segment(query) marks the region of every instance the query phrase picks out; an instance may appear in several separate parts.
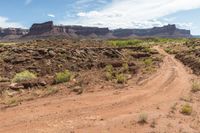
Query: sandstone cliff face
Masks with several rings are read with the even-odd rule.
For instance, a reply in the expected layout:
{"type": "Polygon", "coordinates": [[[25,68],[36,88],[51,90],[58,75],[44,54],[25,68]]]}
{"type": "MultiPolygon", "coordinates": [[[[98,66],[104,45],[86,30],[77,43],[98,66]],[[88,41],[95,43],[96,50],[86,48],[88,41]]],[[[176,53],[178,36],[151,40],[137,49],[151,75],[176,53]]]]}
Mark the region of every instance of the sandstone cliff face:
{"type": "Polygon", "coordinates": [[[67,35],[74,34],[82,36],[88,36],[92,34],[94,34],[98,36],[101,35],[105,35],[110,32],[108,28],[89,27],[75,26],[54,26],[52,21],[49,21],[49,22],[38,24],[33,24],[31,28],[30,29],[30,33],[29,31],[28,36],[41,35],[67,35]]]}
{"type": "Polygon", "coordinates": [[[28,30],[19,28],[0,28],[0,37],[4,37],[10,35],[22,36],[28,33],[28,30]]]}
{"type": "Polygon", "coordinates": [[[0,27],[0,39],[5,38],[19,38],[21,37],[22,39],[27,37],[30,38],[49,36],[58,36],[62,35],[68,37],[89,37],[114,38],[119,38],[140,37],[168,37],[172,38],[181,37],[192,37],[189,30],[179,29],[174,25],[169,25],[161,27],[156,27],[149,29],[122,29],[110,30],[107,28],[90,27],[76,26],[55,26],[52,21],[49,21],[49,22],[33,24],[29,31],[27,30],[16,28],[11,28],[1,29],[0,27]]]}
{"type": "Polygon", "coordinates": [[[149,29],[118,29],[113,31],[113,35],[117,37],[129,37],[133,36],[146,37],[155,37],[153,36],[162,37],[191,37],[191,35],[190,30],[179,29],[174,25],[168,25],[166,26],[160,27],[156,27],[149,29]]]}
{"type": "Polygon", "coordinates": [[[52,21],[48,21],[50,22],[46,22],[41,24],[33,24],[32,27],[31,27],[29,32],[28,35],[40,35],[46,33],[50,33],[53,29],[54,28],[53,23],[52,21]]]}

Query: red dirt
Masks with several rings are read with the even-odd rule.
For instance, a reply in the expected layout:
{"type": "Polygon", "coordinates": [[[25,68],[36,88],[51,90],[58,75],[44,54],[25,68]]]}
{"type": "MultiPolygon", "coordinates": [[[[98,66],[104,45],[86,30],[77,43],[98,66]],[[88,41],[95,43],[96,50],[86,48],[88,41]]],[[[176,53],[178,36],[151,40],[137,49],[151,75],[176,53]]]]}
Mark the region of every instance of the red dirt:
{"type": "Polygon", "coordinates": [[[193,129],[190,125],[191,118],[178,113],[174,115],[170,114],[171,107],[176,103],[180,101],[180,97],[187,95],[191,87],[190,81],[192,77],[187,71],[185,67],[171,56],[166,53],[160,48],[156,47],[159,52],[165,56],[162,66],[154,75],[137,85],[133,86],[129,86],[122,90],[109,90],[92,93],[88,93],[81,95],[65,97],[66,96],[55,96],[22,103],[22,104],[16,107],[6,109],[0,111],[0,132],[3,133],[77,133],[122,133],[126,132],[131,133],[142,133],[151,132],[162,133],[189,132],[191,133],[198,132],[198,129],[193,129]],[[144,112],[148,114],[148,123],[143,125],[137,123],[140,112],[144,112]],[[153,120],[156,124],[154,129],[153,127],[153,120]]]}

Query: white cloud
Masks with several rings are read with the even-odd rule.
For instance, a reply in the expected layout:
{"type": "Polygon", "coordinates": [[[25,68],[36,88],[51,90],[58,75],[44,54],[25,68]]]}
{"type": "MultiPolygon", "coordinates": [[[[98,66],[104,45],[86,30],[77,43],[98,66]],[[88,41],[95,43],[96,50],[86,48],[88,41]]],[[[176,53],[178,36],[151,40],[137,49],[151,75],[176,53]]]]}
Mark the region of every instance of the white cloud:
{"type": "Polygon", "coordinates": [[[25,5],[29,5],[32,1],[33,0],[25,0],[25,5]]]}
{"type": "Polygon", "coordinates": [[[10,22],[8,18],[4,17],[1,17],[0,15],[0,27],[3,28],[13,27],[16,28],[26,28],[19,23],[14,22],[10,22]]]}
{"type": "MultiPolygon", "coordinates": [[[[152,25],[162,25],[166,23],[163,20],[162,22],[158,21],[160,17],[163,17],[167,15],[181,11],[193,9],[198,8],[200,8],[200,0],[191,0],[193,1],[185,0],[122,0],[113,0],[112,2],[103,9],[102,10],[86,12],[80,12],[76,15],[80,18],[78,22],[79,24],[93,26],[101,26],[113,28],[117,28],[122,27],[120,28],[141,27],[152,27],[152,25]]],[[[81,0],[82,2],[87,1],[92,1],[90,0],[81,0]]]]}
{"type": "Polygon", "coordinates": [[[49,17],[55,18],[55,15],[53,14],[47,14],[48,18],[49,17]]]}

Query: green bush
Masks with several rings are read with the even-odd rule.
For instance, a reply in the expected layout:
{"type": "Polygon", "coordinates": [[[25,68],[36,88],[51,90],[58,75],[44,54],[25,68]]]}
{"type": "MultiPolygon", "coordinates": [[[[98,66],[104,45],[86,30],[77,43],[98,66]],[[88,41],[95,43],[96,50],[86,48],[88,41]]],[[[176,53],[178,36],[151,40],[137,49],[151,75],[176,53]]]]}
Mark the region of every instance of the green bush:
{"type": "Polygon", "coordinates": [[[186,105],[183,105],[181,109],[181,113],[188,115],[191,115],[192,111],[192,107],[188,104],[184,104],[186,105]]]}
{"type": "Polygon", "coordinates": [[[117,83],[122,84],[126,82],[127,80],[124,74],[117,74],[116,77],[117,83]]]}
{"type": "Polygon", "coordinates": [[[37,77],[34,73],[32,73],[27,70],[16,74],[12,80],[12,82],[19,83],[19,82],[28,81],[34,79],[38,78],[37,77]]]}
{"type": "Polygon", "coordinates": [[[57,84],[66,82],[70,81],[70,80],[72,76],[72,75],[69,70],[66,70],[63,72],[56,73],[55,80],[56,85],[57,84]]]}

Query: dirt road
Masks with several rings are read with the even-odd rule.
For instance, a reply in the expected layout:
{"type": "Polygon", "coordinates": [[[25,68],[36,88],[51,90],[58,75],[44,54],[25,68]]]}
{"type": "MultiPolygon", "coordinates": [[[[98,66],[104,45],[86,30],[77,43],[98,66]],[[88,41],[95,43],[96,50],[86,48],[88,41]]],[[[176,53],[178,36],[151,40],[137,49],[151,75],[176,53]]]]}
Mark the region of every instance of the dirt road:
{"type": "Polygon", "coordinates": [[[162,54],[165,55],[163,64],[157,72],[141,84],[137,86],[130,86],[122,90],[114,90],[83,94],[84,95],[67,97],[61,96],[54,96],[37,100],[26,102],[19,106],[0,111],[0,132],[3,133],[122,133],[126,132],[130,133],[163,132],[178,132],[182,130],[190,132],[194,132],[186,123],[179,124],[179,115],[172,119],[169,114],[171,108],[183,95],[187,94],[190,89],[190,76],[183,65],[158,47],[155,48],[162,54]],[[148,114],[148,123],[143,125],[137,123],[138,117],[142,112],[148,114]],[[156,126],[152,125],[156,123],[156,126]]]}

